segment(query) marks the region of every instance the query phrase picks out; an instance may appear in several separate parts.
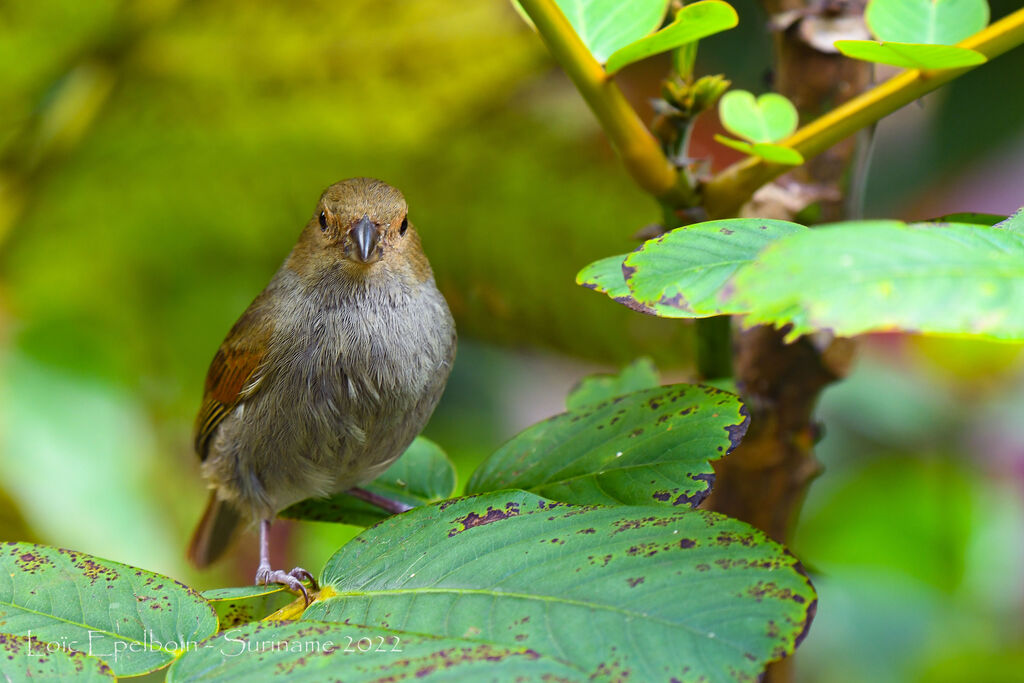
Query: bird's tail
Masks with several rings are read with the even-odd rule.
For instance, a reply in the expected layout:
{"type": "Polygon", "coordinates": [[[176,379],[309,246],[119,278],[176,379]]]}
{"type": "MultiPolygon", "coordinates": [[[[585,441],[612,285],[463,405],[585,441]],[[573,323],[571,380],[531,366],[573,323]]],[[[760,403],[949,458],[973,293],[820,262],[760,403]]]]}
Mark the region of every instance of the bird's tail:
{"type": "Polygon", "coordinates": [[[187,557],[196,568],[205,568],[219,558],[230,546],[236,532],[240,527],[241,517],[230,503],[218,498],[216,491],[212,491],[204,512],[193,534],[187,550],[187,557]]]}

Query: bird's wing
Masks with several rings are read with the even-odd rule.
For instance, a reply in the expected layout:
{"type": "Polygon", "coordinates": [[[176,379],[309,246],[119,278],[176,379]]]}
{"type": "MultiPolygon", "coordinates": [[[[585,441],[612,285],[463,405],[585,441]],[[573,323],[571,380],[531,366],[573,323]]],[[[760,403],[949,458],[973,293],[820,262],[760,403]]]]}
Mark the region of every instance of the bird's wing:
{"type": "Polygon", "coordinates": [[[265,358],[272,330],[272,320],[262,294],[250,306],[232,328],[218,350],[207,373],[202,404],[196,420],[194,443],[196,451],[201,460],[206,460],[209,441],[217,426],[243,400],[252,396],[258,389],[262,366],[265,358]]]}

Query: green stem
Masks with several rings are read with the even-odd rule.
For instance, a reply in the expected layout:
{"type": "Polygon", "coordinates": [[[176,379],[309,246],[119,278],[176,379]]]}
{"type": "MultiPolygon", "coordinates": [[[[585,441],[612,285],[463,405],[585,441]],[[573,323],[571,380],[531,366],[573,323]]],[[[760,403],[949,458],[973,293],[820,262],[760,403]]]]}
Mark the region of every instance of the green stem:
{"type": "Polygon", "coordinates": [[[732,377],[733,373],[732,350],[732,320],[730,316],[716,316],[708,318],[699,319],[695,320],[696,342],[696,359],[698,379],[702,381],[722,379],[732,377]]]}
{"type": "Polygon", "coordinates": [[[686,185],[686,174],[680,174],[664,155],[657,141],[625,98],[619,89],[592,55],[553,0],[520,0],[520,4],[533,22],[546,46],[573,82],[601,124],[611,142],[621,156],[628,171],[642,188],[659,199],[679,205],[694,206],[697,202],[695,188],[686,185]]]}
{"type": "MultiPolygon", "coordinates": [[[[859,96],[834,109],[800,129],[779,144],[796,149],[806,158],[815,156],[838,142],[918,98],[976,67],[975,66],[940,71],[912,69],[905,71],[859,96]]],[[[725,169],[703,187],[704,206],[712,218],[733,216],[758,188],[792,168],[768,162],[756,157],[750,157],[725,169]]],[[[1024,8],[1011,14],[957,45],[977,51],[992,59],[1024,42],[1024,8]]]]}

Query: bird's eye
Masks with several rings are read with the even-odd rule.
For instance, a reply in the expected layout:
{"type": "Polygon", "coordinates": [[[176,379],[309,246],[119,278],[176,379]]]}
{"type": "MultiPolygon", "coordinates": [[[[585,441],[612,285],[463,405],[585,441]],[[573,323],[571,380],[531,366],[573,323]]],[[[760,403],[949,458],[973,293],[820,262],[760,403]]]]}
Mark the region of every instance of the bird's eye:
{"type": "Polygon", "coordinates": [[[400,226],[400,231],[399,229],[400,235],[404,235],[408,228],[408,217],[404,217],[402,222],[400,226]]]}
{"type": "Polygon", "coordinates": [[[321,211],[319,215],[319,224],[322,231],[326,231],[327,227],[327,217],[325,212],[321,211]]]}

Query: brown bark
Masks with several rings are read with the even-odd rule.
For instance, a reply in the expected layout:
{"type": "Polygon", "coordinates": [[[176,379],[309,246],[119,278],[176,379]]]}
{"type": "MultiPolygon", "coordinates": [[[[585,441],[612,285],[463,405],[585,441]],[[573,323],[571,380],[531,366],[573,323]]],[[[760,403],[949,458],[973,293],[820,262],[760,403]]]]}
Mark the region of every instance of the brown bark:
{"type": "Polygon", "coordinates": [[[813,447],[819,432],[811,417],[820,392],[830,383],[843,376],[852,354],[853,342],[845,339],[833,340],[822,354],[808,336],[789,344],[783,342],[784,332],[765,326],[758,326],[738,334],[734,359],[737,382],[751,415],[750,429],[737,450],[715,464],[716,478],[712,492],[703,507],[719,511],[755,525],[780,542],[787,540],[809,483],[821,470],[813,455],[813,447]]]}
{"type": "MultiPolygon", "coordinates": [[[[782,343],[783,333],[769,328],[757,327],[737,334],[734,344],[735,377],[751,413],[751,427],[739,449],[718,464],[715,487],[705,506],[755,524],[780,541],[786,541],[809,482],[821,470],[813,455],[816,429],[811,416],[821,390],[844,373],[853,345],[849,340],[819,341],[816,345],[806,336],[791,344],[782,343]]],[[[775,88],[794,102],[805,122],[866,90],[870,83],[871,65],[818,51],[802,40],[799,19],[775,37],[775,88]]],[[[855,153],[854,139],[839,144],[776,181],[782,190],[774,196],[820,197],[823,221],[843,218],[842,185],[855,153]]],[[[765,3],[771,14],[801,6],[811,17],[823,3],[802,3],[797,0],[770,0],[765,3]]],[[[760,205],[758,214],[792,215],[793,207],[778,200],[776,207],[760,205]]],[[[832,3],[827,9],[862,12],[854,3],[832,3]]]]}
{"type": "MultiPolygon", "coordinates": [[[[738,333],[734,342],[735,376],[751,415],[750,428],[739,449],[716,463],[716,483],[704,506],[754,524],[780,542],[788,540],[810,481],[822,470],[812,452],[818,431],[812,415],[822,389],[844,375],[853,351],[852,341],[804,338],[788,345],[783,342],[784,332],[765,327],[757,327],[738,333]]],[[[775,36],[775,89],[790,98],[800,111],[802,121],[810,120],[865,90],[870,85],[871,65],[818,51],[800,38],[800,19],[775,36]]],[[[842,185],[854,158],[855,140],[846,140],[779,180],[780,196],[795,194],[820,197],[823,221],[832,221],[843,218],[842,185]]],[[[849,7],[855,3],[802,2],[798,0],[768,0],[764,3],[771,14],[796,8],[810,14],[831,10],[861,12],[863,7],[849,7]]],[[[765,679],[777,682],[792,679],[792,664],[782,661],[769,668],[765,679]]],[[[777,206],[776,211],[792,215],[792,206],[777,206]]],[[[763,215],[767,207],[759,206],[757,212],[763,215]]]]}

